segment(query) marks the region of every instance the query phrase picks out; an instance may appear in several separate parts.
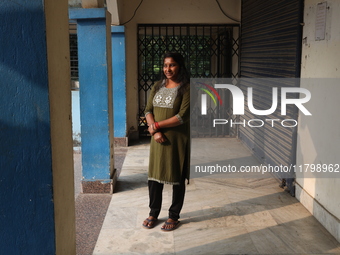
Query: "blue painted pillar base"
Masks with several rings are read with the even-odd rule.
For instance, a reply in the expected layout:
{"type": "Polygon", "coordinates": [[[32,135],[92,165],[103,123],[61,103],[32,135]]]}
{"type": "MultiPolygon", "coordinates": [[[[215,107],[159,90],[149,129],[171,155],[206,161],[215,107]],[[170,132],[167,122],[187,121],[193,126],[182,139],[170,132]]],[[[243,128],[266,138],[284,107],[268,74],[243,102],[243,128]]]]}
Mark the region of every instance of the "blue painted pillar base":
{"type": "Polygon", "coordinates": [[[125,35],[124,26],[112,26],[111,29],[112,51],[112,63],[113,85],[114,111],[114,140],[115,146],[121,146],[125,147],[128,146],[127,130],[126,105],[126,68],[125,45],[125,35]]]}
{"type": "Polygon", "coordinates": [[[69,9],[69,18],[77,21],[78,51],[79,82],[80,88],[80,112],[82,151],[82,164],[83,178],[82,183],[83,189],[83,193],[112,193],[114,184],[116,180],[116,176],[113,164],[113,109],[112,86],[112,63],[111,40],[111,15],[103,8],[98,8],[94,9],[69,9]]]}
{"type": "Polygon", "coordinates": [[[109,180],[104,180],[100,181],[100,180],[95,181],[87,180],[82,181],[82,185],[83,193],[105,193],[112,194],[115,187],[115,185],[117,181],[117,175],[115,170],[113,178],[109,180]]]}

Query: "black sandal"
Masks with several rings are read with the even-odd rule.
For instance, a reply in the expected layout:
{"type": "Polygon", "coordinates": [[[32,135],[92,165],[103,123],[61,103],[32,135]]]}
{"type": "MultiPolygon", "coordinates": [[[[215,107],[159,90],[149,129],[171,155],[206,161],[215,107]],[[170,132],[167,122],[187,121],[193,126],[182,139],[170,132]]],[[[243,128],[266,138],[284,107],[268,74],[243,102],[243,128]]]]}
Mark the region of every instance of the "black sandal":
{"type": "Polygon", "coordinates": [[[181,221],[168,222],[167,220],[161,228],[162,231],[167,231],[165,232],[169,231],[173,231],[174,230],[179,226],[180,222],[181,221]],[[168,225],[172,225],[174,226],[170,228],[166,228],[164,227],[168,225]]]}
{"type": "Polygon", "coordinates": [[[150,229],[154,228],[154,227],[156,224],[158,220],[159,219],[151,219],[147,218],[145,219],[147,222],[147,224],[144,224],[144,221],[142,225],[144,228],[150,229]]]}

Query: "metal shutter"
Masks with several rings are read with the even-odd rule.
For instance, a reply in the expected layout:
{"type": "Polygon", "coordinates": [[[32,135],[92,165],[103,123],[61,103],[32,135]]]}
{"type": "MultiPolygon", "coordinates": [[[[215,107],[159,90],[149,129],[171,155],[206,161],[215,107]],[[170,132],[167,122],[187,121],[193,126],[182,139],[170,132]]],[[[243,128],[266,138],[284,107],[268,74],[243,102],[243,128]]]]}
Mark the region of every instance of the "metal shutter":
{"type": "MultiPolygon", "coordinates": [[[[241,46],[240,71],[241,78],[256,78],[260,77],[265,78],[292,78],[299,77],[300,73],[301,41],[302,28],[301,24],[303,15],[303,1],[299,0],[277,0],[273,1],[261,0],[242,0],[241,46]]],[[[296,150],[296,138],[297,128],[241,128],[239,130],[239,138],[252,150],[254,154],[262,163],[276,165],[286,165],[295,164],[296,150]]],[[[255,109],[269,109],[272,101],[272,91],[273,83],[256,80],[251,79],[251,82],[247,82],[248,79],[241,79],[240,87],[246,96],[247,86],[253,87],[254,105],[255,109]]],[[[276,112],[271,116],[257,116],[246,110],[244,117],[246,120],[253,119],[278,118],[282,119],[282,116],[277,116],[276,112]]],[[[274,87],[299,86],[293,78],[290,82],[283,84],[275,83],[274,87]]],[[[291,109],[284,119],[297,119],[297,109],[291,109]]]]}

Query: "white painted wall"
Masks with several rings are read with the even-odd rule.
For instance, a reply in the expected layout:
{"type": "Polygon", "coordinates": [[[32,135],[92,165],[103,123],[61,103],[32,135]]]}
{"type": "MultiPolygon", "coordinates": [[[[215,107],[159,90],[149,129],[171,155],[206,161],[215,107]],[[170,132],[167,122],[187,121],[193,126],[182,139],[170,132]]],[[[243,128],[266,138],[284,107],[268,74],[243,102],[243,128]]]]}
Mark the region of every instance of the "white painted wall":
{"type": "Polygon", "coordinates": [[[72,97],[72,124],[73,142],[73,146],[77,146],[80,142],[81,144],[81,138],[80,134],[81,134],[80,114],[80,107],[79,94],[79,90],[73,90],[71,91],[72,97]]]}
{"type": "MultiPolygon", "coordinates": [[[[142,3],[133,19],[125,25],[126,36],[127,92],[127,123],[128,131],[132,133],[137,131],[138,97],[138,93],[137,70],[138,66],[137,59],[137,24],[181,24],[185,23],[214,24],[234,24],[235,22],[227,18],[221,11],[215,1],[207,0],[190,0],[186,1],[178,0],[167,1],[149,0],[142,3]]],[[[118,0],[117,4],[119,12],[119,22],[122,24],[129,20],[133,15],[135,10],[140,2],[140,0],[132,0],[126,1],[118,0]]],[[[219,2],[224,11],[233,18],[240,20],[241,12],[241,1],[237,0],[224,0],[219,2]]]]}
{"type": "MultiPolygon", "coordinates": [[[[301,87],[307,88],[311,93],[313,99],[305,106],[314,116],[306,116],[300,115],[299,122],[297,150],[297,165],[306,164],[331,164],[340,163],[340,102],[339,98],[340,94],[340,1],[336,0],[327,0],[328,7],[327,11],[325,40],[315,40],[315,32],[316,10],[319,0],[305,0],[303,38],[301,72],[301,87]],[[338,78],[331,82],[329,78],[338,78]]],[[[297,189],[296,196],[300,201],[340,242],[340,201],[339,197],[340,191],[340,174],[338,174],[339,178],[306,178],[305,173],[297,173],[297,189]]]]}
{"type": "Polygon", "coordinates": [[[120,23],[119,16],[118,5],[117,0],[106,0],[106,3],[107,9],[111,14],[111,24],[114,25],[119,25],[120,23]]]}

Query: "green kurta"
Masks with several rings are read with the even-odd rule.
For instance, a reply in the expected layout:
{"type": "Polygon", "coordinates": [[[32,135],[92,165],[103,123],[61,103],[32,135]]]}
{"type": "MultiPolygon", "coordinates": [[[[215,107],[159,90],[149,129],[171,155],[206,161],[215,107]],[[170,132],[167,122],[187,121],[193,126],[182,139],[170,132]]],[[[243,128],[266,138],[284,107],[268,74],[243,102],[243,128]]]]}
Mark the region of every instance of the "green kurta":
{"type": "Polygon", "coordinates": [[[155,86],[152,88],[145,111],[145,115],[152,113],[156,122],[161,121],[176,116],[182,124],[178,126],[169,128],[162,128],[161,131],[166,137],[167,141],[163,143],[158,143],[154,141],[153,137],[151,138],[150,153],[148,179],[167,184],[178,185],[180,184],[181,177],[183,172],[187,173],[185,178],[189,179],[190,167],[190,86],[188,83],[186,91],[181,95],[178,94],[178,87],[174,88],[166,88],[163,84],[155,94],[155,86]]]}

